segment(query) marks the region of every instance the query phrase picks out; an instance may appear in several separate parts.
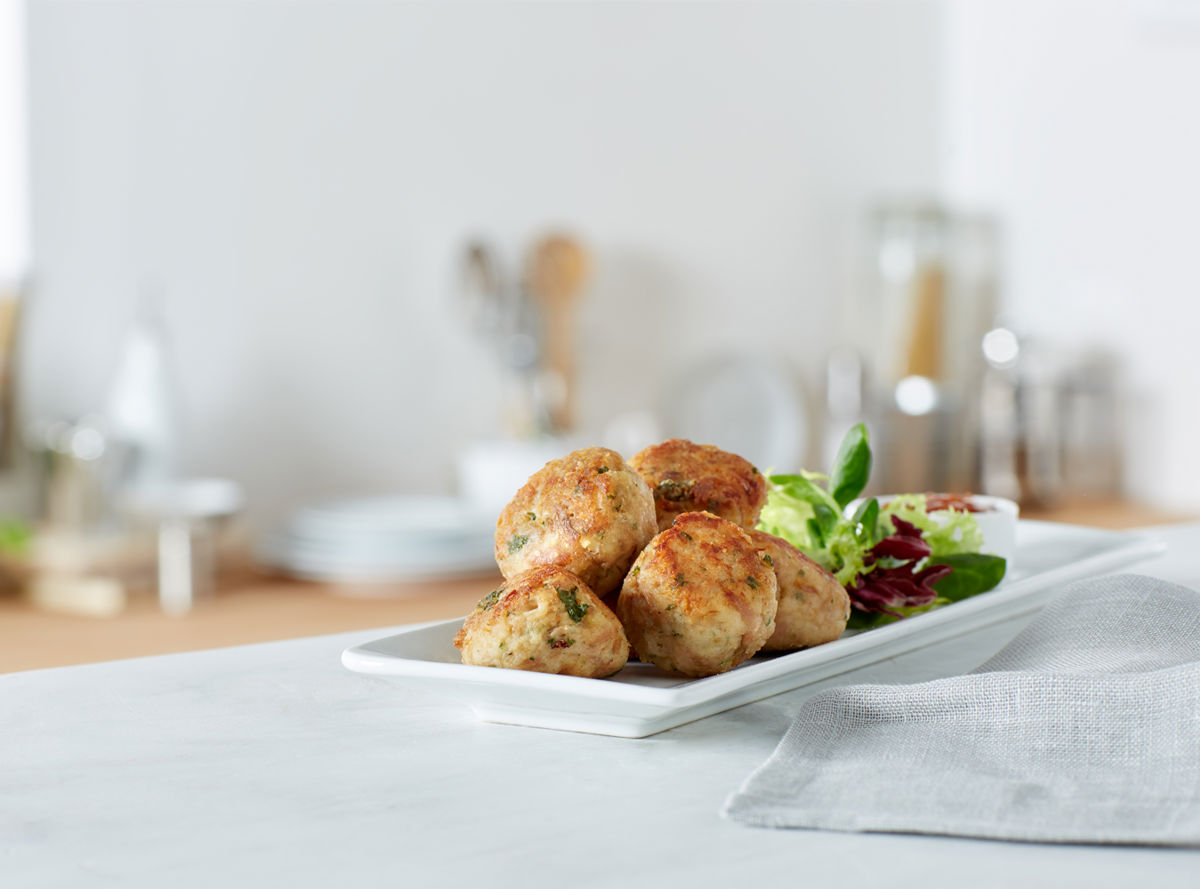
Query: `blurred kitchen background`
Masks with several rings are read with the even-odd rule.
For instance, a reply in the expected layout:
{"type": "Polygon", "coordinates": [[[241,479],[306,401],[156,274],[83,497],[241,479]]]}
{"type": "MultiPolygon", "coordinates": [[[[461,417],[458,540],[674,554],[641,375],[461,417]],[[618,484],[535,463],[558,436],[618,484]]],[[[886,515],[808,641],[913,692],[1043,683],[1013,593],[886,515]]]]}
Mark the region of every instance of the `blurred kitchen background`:
{"type": "MultiPolygon", "coordinates": [[[[5,454],[0,514],[71,538],[49,558],[58,574],[118,581],[83,594],[74,581],[41,590],[41,604],[60,609],[90,594],[97,613],[123,611],[134,565],[149,566],[141,582],[175,588],[185,612],[231,527],[240,549],[303,576],[305,547],[340,546],[372,521],[420,542],[414,511],[449,535],[460,518],[469,527],[440,560],[387,562],[371,579],[434,577],[466,552],[478,561],[479,521],[534,467],[579,443],[606,443],[628,454],[659,436],[681,435],[739,450],[766,469],[824,468],[844,428],[865,418],[879,456],[873,488],[977,490],[1016,497],[1028,511],[1130,508],[1133,517],[1200,514],[1198,394],[1200,143],[1200,0],[985,3],[962,0],[765,3],[116,2],[0,1],[0,272],[5,454]]],[[[28,582],[30,541],[16,541],[9,570],[28,582]]],[[[335,580],[344,555],[324,551],[311,575],[335,580]]]]}

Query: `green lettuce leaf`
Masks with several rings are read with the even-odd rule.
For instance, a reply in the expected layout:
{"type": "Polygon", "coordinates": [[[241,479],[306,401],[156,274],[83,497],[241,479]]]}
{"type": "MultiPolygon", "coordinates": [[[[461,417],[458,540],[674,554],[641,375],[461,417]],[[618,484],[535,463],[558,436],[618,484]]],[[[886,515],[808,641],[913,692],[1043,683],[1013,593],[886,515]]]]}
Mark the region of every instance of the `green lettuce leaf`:
{"type": "Polygon", "coordinates": [[[970,512],[957,510],[938,510],[935,517],[926,510],[924,494],[901,494],[881,506],[879,519],[882,529],[889,533],[892,526],[889,516],[895,515],[917,527],[930,547],[934,558],[962,553],[977,553],[983,544],[983,536],[974,517],[970,512]]]}

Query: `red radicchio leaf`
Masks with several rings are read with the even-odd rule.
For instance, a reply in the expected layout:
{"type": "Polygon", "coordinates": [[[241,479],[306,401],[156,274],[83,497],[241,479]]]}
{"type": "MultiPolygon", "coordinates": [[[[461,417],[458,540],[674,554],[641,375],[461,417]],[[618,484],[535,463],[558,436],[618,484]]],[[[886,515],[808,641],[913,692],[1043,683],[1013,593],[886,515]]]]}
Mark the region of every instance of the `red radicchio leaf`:
{"type": "Polygon", "coordinates": [[[931,548],[915,525],[892,515],[892,520],[896,533],[879,541],[871,550],[871,555],[876,559],[884,557],[918,560],[931,555],[931,548]]]}
{"type": "Polygon", "coordinates": [[[899,618],[904,615],[892,609],[920,607],[931,603],[938,597],[932,585],[953,571],[950,565],[931,565],[920,571],[914,570],[915,565],[932,551],[916,526],[893,515],[892,520],[896,533],[878,542],[863,560],[869,568],[881,558],[910,560],[891,567],[877,566],[857,577],[853,586],[848,591],[853,607],[865,612],[879,612],[899,618]]]}

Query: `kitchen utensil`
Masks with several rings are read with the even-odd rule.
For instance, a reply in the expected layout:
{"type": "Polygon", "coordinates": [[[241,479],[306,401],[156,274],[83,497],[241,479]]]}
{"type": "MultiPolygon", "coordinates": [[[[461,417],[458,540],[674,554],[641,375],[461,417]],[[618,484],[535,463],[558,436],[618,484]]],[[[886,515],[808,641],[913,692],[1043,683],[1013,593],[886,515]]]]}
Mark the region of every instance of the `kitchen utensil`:
{"type": "Polygon", "coordinates": [[[509,433],[516,439],[530,439],[550,431],[552,425],[547,412],[538,372],[541,356],[542,323],[539,311],[529,293],[509,281],[494,249],[480,239],[467,243],[461,257],[459,301],[467,326],[484,344],[500,365],[504,419],[509,433]]]}
{"type": "Polygon", "coordinates": [[[532,296],[526,289],[518,287],[513,294],[503,339],[502,360],[508,375],[506,399],[506,417],[510,433],[519,440],[527,440],[551,434],[554,430],[554,423],[550,415],[547,394],[540,369],[543,355],[544,320],[532,296]]]}
{"type": "Polygon", "coordinates": [[[492,250],[486,243],[477,240],[469,242],[463,252],[459,291],[462,310],[469,328],[492,345],[497,347],[505,313],[505,295],[503,279],[497,258],[492,250]]]}
{"type": "Polygon", "coordinates": [[[574,389],[575,357],[574,329],[575,311],[589,273],[589,258],[585,249],[579,242],[565,235],[550,235],[539,240],[532,249],[528,258],[526,272],[526,287],[540,306],[545,318],[544,388],[550,418],[555,431],[565,431],[571,428],[575,420],[574,389]]]}

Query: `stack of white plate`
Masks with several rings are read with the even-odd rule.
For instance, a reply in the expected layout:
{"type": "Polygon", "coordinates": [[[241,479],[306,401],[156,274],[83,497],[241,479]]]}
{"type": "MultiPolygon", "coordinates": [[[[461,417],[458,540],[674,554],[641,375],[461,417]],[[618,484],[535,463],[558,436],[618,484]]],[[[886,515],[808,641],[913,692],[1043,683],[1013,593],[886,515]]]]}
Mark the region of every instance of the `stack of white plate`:
{"type": "Polygon", "coordinates": [[[285,527],[267,535],[259,544],[258,555],[263,564],[300,578],[341,583],[382,583],[472,576],[494,570],[493,539],[496,517],[487,515],[463,501],[447,497],[391,496],[347,500],[301,510],[285,527]]]}

